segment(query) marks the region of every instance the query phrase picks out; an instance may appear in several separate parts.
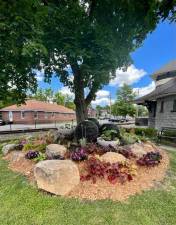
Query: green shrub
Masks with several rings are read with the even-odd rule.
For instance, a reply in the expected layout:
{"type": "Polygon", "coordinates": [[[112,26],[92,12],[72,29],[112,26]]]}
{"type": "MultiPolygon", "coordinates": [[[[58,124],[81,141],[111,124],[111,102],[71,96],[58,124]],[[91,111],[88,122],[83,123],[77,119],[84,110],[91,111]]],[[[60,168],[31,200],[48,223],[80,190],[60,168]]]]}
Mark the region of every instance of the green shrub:
{"type": "Polygon", "coordinates": [[[150,137],[148,138],[153,138],[157,136],[157,130],[153,128],[134,128],[134,131],[136,135],[150,137]]]}
{"type": "Polygon", "coordinates": [[[133,144],[137,142],[140,142],[140,139],[137,135],[133,134],[131,134],[126,132],[122,134],[121,135],[121,144],[124,145],[133,144]]]}

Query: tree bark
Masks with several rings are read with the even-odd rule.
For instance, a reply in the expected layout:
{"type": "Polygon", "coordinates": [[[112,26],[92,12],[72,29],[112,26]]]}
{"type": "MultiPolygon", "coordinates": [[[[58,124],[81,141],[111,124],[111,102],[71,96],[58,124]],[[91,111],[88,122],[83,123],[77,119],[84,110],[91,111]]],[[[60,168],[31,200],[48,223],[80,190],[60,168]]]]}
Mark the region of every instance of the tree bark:
{"type": "Polygon", "coordinates": [[[87,119],[88,117],[88,113],[87,106],[88,106],[85,101],[84,92],[84,82],[81,73],[77,64],[75,64],[71,65],[71,66],[74,76],[74,87],[75,97],[74,101],[76,108],[76,117],[77,123],[79,123],[87,119]]]}

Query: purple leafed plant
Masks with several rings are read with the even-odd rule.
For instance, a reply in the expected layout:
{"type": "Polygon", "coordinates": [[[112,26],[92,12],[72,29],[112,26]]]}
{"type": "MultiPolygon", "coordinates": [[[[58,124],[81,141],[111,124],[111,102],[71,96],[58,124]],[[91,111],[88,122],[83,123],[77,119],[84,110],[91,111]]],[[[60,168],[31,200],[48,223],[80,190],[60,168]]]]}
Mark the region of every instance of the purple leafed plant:
{"type": "Polygon", "coordinates": [[[125,157],[129,159],[132,158],[136,158],[136,155],[129,149],[121,149],[117,152],[123,155],[125,157]]]}
{"type": "Polygon", "coordinates": [[[77,148],[75,151],[71,152],[71,159],[75,161],[79,161],[86,160],[88,156],[88,155],[85,149],[83,148],[77,148]]]}
{"type": "Polygon", "coordinates": [[[34,151],[30,150],[32,151],[28,151],[25,156],[26,159],[33,159],[39,157],[39,155],[40,155],[38,151],[34,151]]]}
{"type": "Polygon", "coordinates": [[[161,154],[158,152],[149,152],[146,154],[142,156],[144,157],[141,157],[138,161],[137,159],[137,164],[141,166],[145,166],[149,167],[157,165],[161,162],[160,161],[162,158],[161,154]]]}

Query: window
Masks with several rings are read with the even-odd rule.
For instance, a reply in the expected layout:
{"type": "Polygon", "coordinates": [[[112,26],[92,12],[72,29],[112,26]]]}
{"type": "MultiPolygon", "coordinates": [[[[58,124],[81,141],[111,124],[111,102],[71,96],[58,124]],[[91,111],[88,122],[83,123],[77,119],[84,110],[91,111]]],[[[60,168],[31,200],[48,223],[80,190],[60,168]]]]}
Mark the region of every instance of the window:
{"type": "Polygon", "coordinates": [[[176,112],[176,98],[173,102],[173,108],[172,112],[176,112]]]}
{"type": "Polygon", "coordinates": [[[24,119],[25,117],[25,112],[23,111],[21,111],[21,119],[24,119]]]}
{"type": "Polygon", "coordinates": [[[46,111],[45,113],[45,119],[49,118],[48,117],[48,113],[46,111]]]}
{"type": "Polygon", "coordinates": [[[160,113],[163,113],[164,111],[164,101],[161,101],[161,104],[160,113]]]}
{"type": "Polygon", "coordinates": [[[38,119],[38,112],[36,110],[34,113],[34,119],[38,119]]]}
{"type": "Polygon", "coordinates": [[[52,116],[54,119],[55,115],[54,112],[52,112],[52,116]]]}

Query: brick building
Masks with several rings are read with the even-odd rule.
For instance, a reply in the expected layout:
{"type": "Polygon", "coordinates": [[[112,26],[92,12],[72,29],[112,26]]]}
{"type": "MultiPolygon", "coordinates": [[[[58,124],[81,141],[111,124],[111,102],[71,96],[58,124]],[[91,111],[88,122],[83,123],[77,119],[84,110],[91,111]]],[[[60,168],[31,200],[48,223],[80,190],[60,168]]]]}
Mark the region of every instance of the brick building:
{"type": "Polygon", "coordinates": [[[0,109],[1,118],[6,122],[12,121],[15,124],[26,124],[43,123],[50,123],[62,121],[69,121],[74,120],[76,119],[75,112],[72,110],[63,106],[44,102],[35,100],[27,100],[26,103],[19,106],[15,105],[10,106],[0,109]]]}
{"type": "Polygon", "coordinates": [[[155,82],[156,87],[155,90],[148,94],[140,98],[136,99],[135,103],[139,104],[144,105],[148,108],[149,112],[149,118],[148,123],[149,127],[153,127],[159,129],[159,130],[163,127],[169,127],[176,128],[176,60],[174,60],[163,67],[159,70],[155,72],[152,76],[155,82]]]}

